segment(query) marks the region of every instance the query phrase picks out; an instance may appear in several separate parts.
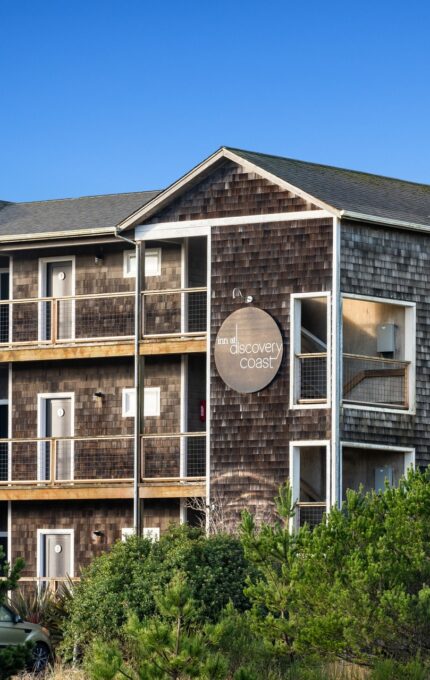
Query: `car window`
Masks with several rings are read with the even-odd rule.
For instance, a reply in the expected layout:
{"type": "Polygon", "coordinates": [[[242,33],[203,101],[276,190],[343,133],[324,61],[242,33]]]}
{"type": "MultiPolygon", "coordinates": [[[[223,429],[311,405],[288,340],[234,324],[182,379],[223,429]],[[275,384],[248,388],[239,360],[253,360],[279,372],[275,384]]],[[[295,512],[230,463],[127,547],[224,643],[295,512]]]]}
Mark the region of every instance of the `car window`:
{"type": "Polygon", "coordinates": [[[3,606],[0,606],[0,623],[11,622],[13,621],[13,616],[11,611],[7,608],[3,606]]]}

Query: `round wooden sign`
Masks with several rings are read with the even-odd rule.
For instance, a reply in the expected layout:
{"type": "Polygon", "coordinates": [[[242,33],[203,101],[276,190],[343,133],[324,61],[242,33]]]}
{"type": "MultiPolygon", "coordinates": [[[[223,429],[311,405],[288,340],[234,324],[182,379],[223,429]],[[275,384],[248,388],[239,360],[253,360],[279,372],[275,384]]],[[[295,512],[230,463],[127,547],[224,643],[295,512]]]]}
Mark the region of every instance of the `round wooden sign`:
{"type": "Polygon", "coordinates": [[[214,355],[216,366],[219,374],[225,383],[234,390],[241,393],[252,393],[260,390],[271,382],[279,370],[283,354],[283,343],[280,331],[275,321],[267,312],[255,307],[246,307],[233,312],[223,323],[216,337],[214,355]]]}

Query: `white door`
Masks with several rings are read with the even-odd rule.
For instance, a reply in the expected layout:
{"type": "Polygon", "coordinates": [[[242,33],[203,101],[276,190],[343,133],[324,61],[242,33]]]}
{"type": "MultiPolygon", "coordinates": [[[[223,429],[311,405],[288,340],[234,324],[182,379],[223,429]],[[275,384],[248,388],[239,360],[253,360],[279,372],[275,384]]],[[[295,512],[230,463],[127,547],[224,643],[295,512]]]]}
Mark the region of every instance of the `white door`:
{"type": "Polygon", "coordinates": [[[51,441],[41,442],[40,461],[39,467],[41,480],[51,480],[51,469],[54,469],[55,481],[64,481],[73,479],[73,441],[69,439],[62,439],[62,437],[71,437],[73,433],[73,405],[71,396],[45,397],[39,404],[42,411],[40,415],[42,427],[41,437],[55,438],[55,444],[51,441]],[[55,465],[52,457],[55,451],[55,465]]]}
{"type": "MultiPolygon", "coordinates": [[[[58,340],[72,339],[74,332],[74,301],[71,299],[58,299],[56,303],[56,319],[54,316],[54,310],[52,302],[43,303],[42,324],[42,339],[47,340],[53,340],[55,336],[58,340]]],[[[73,262],[71,261],[48,262],[44,271],[45,280],[43,286],[46,297],[61,298],[73,296],[73,262]]]]}
{"type": "Polygon", "coordinates": [[[41,571],[40,576],[51,579],[60,578],[64,578],[69,575],[72,575],[72,537],[71,533],[58,533],[54,530],[51,532],[43,533],[41,537],[41,558],[40,562],[41,566],[41,571]]]}

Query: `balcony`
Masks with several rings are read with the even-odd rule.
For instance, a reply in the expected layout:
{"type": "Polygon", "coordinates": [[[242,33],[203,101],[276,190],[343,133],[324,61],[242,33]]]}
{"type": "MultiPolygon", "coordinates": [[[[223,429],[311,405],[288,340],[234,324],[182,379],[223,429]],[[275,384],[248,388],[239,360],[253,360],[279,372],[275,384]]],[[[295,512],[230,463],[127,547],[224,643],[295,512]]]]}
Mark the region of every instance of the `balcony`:
{"type": "MultiPolygon", "coordinates": [[[[133,498],[134,454],[134,439],[132,435],[111,435],[95,437],[35,438],[23,439],[0,439],[0,500],[31,500],[105,498],[133,498]]],[[[141,435],[141,455],[142,477],[140,481],[142,498],[175,497],[191,497],[204,495],[206,467],[206,434],[202,432],[141,435]]]]}
{"type": "Polygon", "coordinates": [[[349,354],[343,354],[343,399],[344,403],[400,409],[407,409],[409,405],[408,400],[408,371],[410,362],[378,357],[349,354]]]}
{"type": "MultiPolygon", "coordinates": [[[[20,358],[15,356],[17,351],[21,352],[21,360],[76,357],[80,358],[115,355],[132,355],[134,351],[135,309],[135,294],[127,292],[91,295],[80,295],[71,297],[19,299],[0,302],[0,361],[16,360],[20,358]]],[[[141,354],[154,353],[150,346],[170,343],[172,352],[191,351],[206,351],[205,341],[207,325],[207,288],[201,287],[164,290],[149,290],[141,293],[141,354]],[[200,341],[199,347],[188,348],[189,341],[200,341]]]]}
{"type": "Polygon", "coordinates": [[[296,353],[297,371],[297,403],[302,404],[318,404],[327,402],[327,352],[320,352],[316,353],[296,353]]]}

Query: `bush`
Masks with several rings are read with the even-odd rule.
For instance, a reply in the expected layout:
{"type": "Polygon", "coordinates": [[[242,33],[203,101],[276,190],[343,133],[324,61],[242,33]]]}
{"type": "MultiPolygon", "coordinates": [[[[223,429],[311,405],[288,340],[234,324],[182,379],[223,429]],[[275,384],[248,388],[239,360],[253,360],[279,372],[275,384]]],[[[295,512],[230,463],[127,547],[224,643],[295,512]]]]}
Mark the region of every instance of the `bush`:
{"type": "Polygon", "coordinates": [[[66,639],[65,650],[69,655],[74,645],[87,643],[96,637],[101,640],[112,640],[130,615],[135,613],[140,621],[155,614],[155,598],[162,593],[176,572],[180,570],[184,573],[201,622],[217,620],[226,604],[231,600],[240,612],[248,606],[243,590],[249,570],[240,542],[232,536],[218,535],[206,538],[201,530],[184,525],[179,527],[173,527],[156,542],[143,538],[131,537],[125,542],[119,542],[113,546],[112,550],[95,559],[83,573],[81,582],[75,587],[74,596],[69,605],[69,617],[66,623],[66,639]]]}
{"type": "Polygon", "coordinates": [[[383,492],[369,494],[349,492],[342,510],[333,509],[326,521],[311,531],[306,526],[291,536],[288,531],[288,521],[294,511],[289,488],[285,486],[278,500],[279,521],[256,529],[251,514],[243,514],[242,534],[247,556],[260,569],[260,576],[250,582],[246,594],[252,600],[255,624],[268,644],[280,655],[338,657],[372,665],[377,658],[389,657],[398,662],[408,662],[419,654],[425,661],[430,655],[430,473],[411,472],[396,488],[388,488],[383,492]]]}

